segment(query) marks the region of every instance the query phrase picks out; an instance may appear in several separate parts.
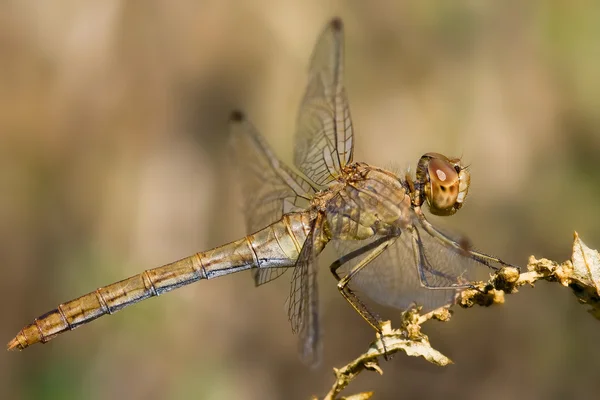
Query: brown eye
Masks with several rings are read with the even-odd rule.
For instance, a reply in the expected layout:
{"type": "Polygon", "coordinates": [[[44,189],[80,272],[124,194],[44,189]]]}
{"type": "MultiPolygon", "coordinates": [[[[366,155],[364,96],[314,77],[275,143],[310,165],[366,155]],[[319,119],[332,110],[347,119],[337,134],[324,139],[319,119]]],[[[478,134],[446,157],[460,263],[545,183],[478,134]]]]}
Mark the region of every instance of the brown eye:
{"type": "Polygon", "coordinates": [[[425,196],[431,212],[436,215],[452,215],[461,207],[467,193],[470,180],[469,173],[456,163],[452,162],[442,155],[436,154],[431,154],[432,156],[428,161],[427,170],[428,174],[425,186],[425,196]]]}

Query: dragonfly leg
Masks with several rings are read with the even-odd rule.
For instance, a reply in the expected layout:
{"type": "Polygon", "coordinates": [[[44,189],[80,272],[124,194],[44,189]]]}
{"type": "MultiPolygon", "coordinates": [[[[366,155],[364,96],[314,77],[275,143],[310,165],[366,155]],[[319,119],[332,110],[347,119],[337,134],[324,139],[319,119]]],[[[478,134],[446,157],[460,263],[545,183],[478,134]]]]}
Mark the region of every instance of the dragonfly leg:
{"type": "Polygon", "coordinates": [[[453,248],[457,251],[467,253],[471,258],[497,272],[500,269],[490,263],[497,263],[503,266],[517,268],[520,272],[520,267],[513,265],[493,256],[470,249],[465,244],[452,239],[436,228],[428,221],[424,218],[423,214],[419,212],[418,214],[420,223],[427,233],[441,241],[443,243],[453,248]]]}
{"type": "MultiPolygon", "coordinates": [[[[330,269],[332,273],[338,281],[338,289],[342,295],[357,312],[382,336],[382,321],[379,316],[370,311],[366,305],[360,299],[347,285],[356,274],[386,250],[395,241],[397,237],[393,237],[383,237],[344,256],[331,264],[330,269]],[[337,269],[346,262],[369,251],[369,253],[356,265],[355,265],[347,275],[340,279],[337,269]]],[[[385,342],[382,337],[382,342],[385,360],[389,361],[390,357],[387,352],[385,342]]]]}
{"type": "Polygon", "coordinates": [[[396,237],[391,237],[387,236],[379,239],[342,257],[330,265],[330,269],[332,273],[338,281],[338,289],[342,295],[350,304],[377,332],[382,333],[381,327],[382,323],[381,319],[368,309],[368,308],[348,286],[352,278],[361,270],[382,253],[395,241],[396,237]],[[347,275],[341,278],[336,270],[343,264],[364,253],[368,253],[358,264],[353,267],[347,275]]]}
{"type": "Polygon", "coordinates": [[[451,282],[457,282],[460,277],[447,274],[432,267],[427,259],[419,233],[417,229],[411,229],[413,252],[415,257],[415,261],[421,286],[430,289],[446,290],[451,289],[455,290],[458,289],[464,289],[471,286],[470,282],[465,282],[465,284],[453,283],[451,282]],[[445,279],[449,284],[444,285],[436,285],[429,282],[426,273],[428,272],[432,275],[445,279]]]}
{"type": "Polygon", "coordinates": [[[500,259],[490,255],[472,250],[468,250],[469,254],[475,258],[481,263],[486,265],[492,269],[499,270],[499,268],[496,268],[489,264],[489,262],[495,262],[505,267],[511,267],[516,268],[520,273],[522,269],[518,266],[505,262],[500,259]]]}
{"type": "Polygon", "coordinates": [[[341,257],[337,260],[332,263],[329,268],[332,273],[338,282],[342,278],[338,275],[337,270],[344,264],[350,261],[355,258],[360,256],[379,246],[381,244],[390,240],[393,240],[393,237],[388,236],[384,236],[376,240],[345,255],[341,257]]]}

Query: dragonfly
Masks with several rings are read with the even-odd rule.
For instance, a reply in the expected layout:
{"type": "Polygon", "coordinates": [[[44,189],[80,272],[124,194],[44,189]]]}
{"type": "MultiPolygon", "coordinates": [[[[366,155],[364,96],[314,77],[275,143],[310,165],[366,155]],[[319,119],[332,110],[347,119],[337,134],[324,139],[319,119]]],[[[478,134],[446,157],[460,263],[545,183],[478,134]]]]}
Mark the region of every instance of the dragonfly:
{"type": "Polygon", "coordinates": [[[427,153],[419,159],[414,176],[407,172],[404,176],[363,162],[354,162],[354,132],[343,77],[344,64],[343,23],[338,17],[329,22],[317,41],[310,64],[307,87],[299,110],[295,138],[294,169],[281,162],[241,111],[234,111],[231,116],[231,131],[234,159],[240,164],[242,189],[245,194],[246,224],[251,234],[232,242],[141,273],[61,304],[23,328],[7,345],[10,350],[22,350],[36,343],[46,343],[58,335],[81,326],[101,316],[113,313],[138,302],[198,281],[251,269],[256,286],[267,284],[292,269],[288,308],[288,314],[293,333],[299,333],[300,356],[308,365],[318,362],[320,350],[317,278],[317,257],[330,242],[338,250],[339,258],[328,267],[336,280],[339,292],[367,323],[381,333],[382,320],[363,299],[363,293],[376,302],[404,310],[414,304],[429,308],[452,304],[458,291],[470,286],[472,270],[482,265],[491,268],[511,265],[493,256],[476,251],[464,240],[456,240],[438,228],[427,219],[424,208],[434,215],[447,216],[455,214],[464,204],[470,184],[470,172],[458,158],[450,158],[437,153],[427,153]]]}

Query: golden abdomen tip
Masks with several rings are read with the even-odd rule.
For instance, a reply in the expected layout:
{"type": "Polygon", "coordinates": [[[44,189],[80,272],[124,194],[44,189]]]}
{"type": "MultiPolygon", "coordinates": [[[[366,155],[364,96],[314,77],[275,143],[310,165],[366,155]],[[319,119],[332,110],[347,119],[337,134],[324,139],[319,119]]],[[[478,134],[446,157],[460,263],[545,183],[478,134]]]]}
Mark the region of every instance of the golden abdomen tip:
{"type": "Polygon", "coordinates": [[[9,342],[7,346],[7,350],[12,351],[18,350],[22,350],[23,348],[17,337],[15,337],[9,342]]]}

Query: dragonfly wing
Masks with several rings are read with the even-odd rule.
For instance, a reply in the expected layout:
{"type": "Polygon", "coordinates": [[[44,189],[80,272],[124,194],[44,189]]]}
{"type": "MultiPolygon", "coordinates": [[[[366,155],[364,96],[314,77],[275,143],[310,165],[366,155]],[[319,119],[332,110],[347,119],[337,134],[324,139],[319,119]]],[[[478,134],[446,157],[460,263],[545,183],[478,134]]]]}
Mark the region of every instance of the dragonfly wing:
{"type": "Polygon", "coordinates": [[[288,315],[292,328],[292,332],[300,334],[300,355],[303,361],[308,365],[316,365],[320,359],[319,336],[318,303],[317,270],[317,266],[314,241],[317,236],[314,227],[306,240],[300,254],[294,270],[288,302],[288,315]]]}
{"type": "Polygon", "coordinates": [[[309,82],[298,115],[295,149],[295,164],[305,175],[318,185],[324,185],[336,179],[345,165],[352,162],[353,152],[353,128],[343,78],[343,29],[342,22],[338,19],[334,19],[320,36],[312,56],[309,72],[309,82]]]}
{"type": "MultiPolygon", "coordinates": [[[[248,231],[253,232],[279,220],[285,213],[304,210],[308,205],[315,192],[312,186],[305,180],[280,161],[254,127],[240,112],[234,112],[231,119],[231,145],[234,158],[237,162],[244,199],[244,211],[248,231]]],[[[260,285],[270,281],[282,275],[286,269],[275,268],[252,270],[256,284],[260,285]]]]}
{"type": "MultiPolygon", "coordinates": [[[[380,304],[404,310],[415,304],[423,307],[427,311],[453,303],[458,289],[463,287],[472,277],[473,270],[479,263],[445,246],[425,232],[420,233],[420,245],[415,253],[411,232],[404,231],[388,249],[359,272],[350,283],[350,287],[358,293],[363,293],[373,300],[380,304]],[[421,280],[426,280],[427,288],[421,284],[421,280]]],[[[336,241],[335,246],[340,254],[346,254],[370,243],[380,237],[375,237],[367,241],[351,242],[336,241]]],[[[361,259],[360,258],[350,262],[343,267],[347,271],[361,259]]]]}
{"type": "Polygon", "coordinates": [[[315,193],[313,187],[304,179],[289,168],[276,157],[266,142],[251,123],[239,112],[234,112],[232,116],[232,149],[239,169],[246,210],[245,214],[249,231],[255,231],[279,220],[285,213],[304,210],[315,193]]]}
{"type": "Polygon", "coordinates": [[[252,269],[252,273],[256,286],[260,286],[264,284],[272,281],[284,274],[289,268],[266,268],[260,269],[252,269]]]}

